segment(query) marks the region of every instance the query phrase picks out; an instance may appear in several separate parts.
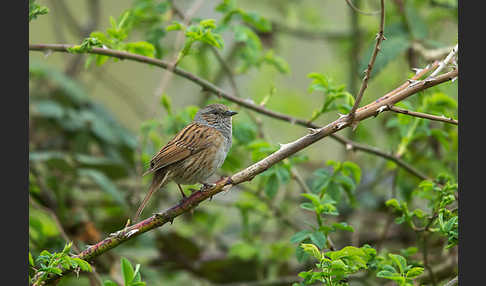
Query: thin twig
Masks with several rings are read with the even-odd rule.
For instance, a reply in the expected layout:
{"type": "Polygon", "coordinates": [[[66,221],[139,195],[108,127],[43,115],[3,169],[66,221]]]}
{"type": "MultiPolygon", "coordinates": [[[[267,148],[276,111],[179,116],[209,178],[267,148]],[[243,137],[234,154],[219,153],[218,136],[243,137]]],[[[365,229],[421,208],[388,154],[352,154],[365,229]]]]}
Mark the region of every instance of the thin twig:
{"type": "Polygon", "coordinates": [[[458,125],[458,121],[451,118],[448,118],[444,116],[437,116],[419,112],[411,111],[395,106],[389,106],[387,110],[392,111],[398,113],[404,114],[416,117],[428,119],[436,121],[439,121],[456,125],[458,125]]]}
{"type": "MultiPolygon", "coordinates": [[[[160,98],[168,86],[172,77],[174,73],[172,72],[179,62],[179,51],[184,41],[185,33],[183,30],[177,33],[174,45],[174,53],[172,59],[168,68],[164,73],[161,80],[159,85],[156,89],[154,94],[156,98],[160,98]]],[[[192,5],[186,14],[183,14],[171,1],[172,8],[178,16],[183,16],[183,22],[186,26],[190,23],[191,19],[196,12],[202,7],[204,0],[198,0],[192,5]]],[[[155,107],[158,105],[151,105],[155,107]]],[[[153,108],[153,113],[155,110],[153,108]]]]}
{"type": "Polygon", "coordinates": [[[458,276],[455,277],[444,285],[445,286],[453,286],[458,284],[458,276]]]}
{"type": "Polygon", "coordinates": [[[300,174],[296,168],[292,167],[291,170],[291,174],[292,176],[295,180],[300,186],[305,193],[311,193],[311,191],[300,174]]]}
{"type": "Polygon", "coordinates": [[[437,69],[429,75],[429,78],[435,77],[437,75],[449,64],[458,51],[458,45],[457,43],[445,59],[442,61],[437,69]]]}
{"type": "Polygon", "coordinates": [[[427,237],[427,233],[423,233],[422,238],[422,246],[423,262],[424,266],[427,270],[429,272],[429,276],[431,280],[433,286],[434,286],[437,284],[433,269],[431,267],[428,260],[428,252],[427,237]]]}
{"type": "Polygon", "coordinates": [[[106,70],[100,69],[101,70],[95,69],[94,72],[94,80],[99,81],[104,85],[117,96],[122,98],[127,102],[129,106],[139,118],[143,119],[146,115],[147,106],[144,106],[143,102],[140,102],[135,96],[137,93],[133,90],[124,82],[118,79],[113,76],[106,70]]]}
{"type": "Polygon", "coordinates": [[[384,0],[381,0],[381,11],[380,24],[379,31],[376,38],[376,43],[370,60],[367,67],[363,81],[357,96],[354,104],[351,110],[348,115],[348,117],[352,122],[354,119],[354,115],[362,99],[364,92],[368,85],[368,81],[371,75],[371,72],[376,59],[378,53],[381,48],[380,46],[382,41],[386,39],[384,36],[385,9],[384,4],[384,0]]]}
{"type": "Polygon", "coordinates": [[[213,53],[216,57],[221,66],[221,67],[228,79],[232,88],[233,92],[235,96],[240,97],[233,71],[232,70],[229,66],[215,47],[211,46],[210,47],[210,48],[213,53]]]}
{"type": "Polygon", "coordinates": [[[432,61],[441,59],[447,56],[454,47],[445,47],[434,49],[429,49],[425,48],[422,44],[418,42],[414,42],[411,47],[416,52],[427,61],[432,61]]]}
{"type": "Polygon", "coordinates": [[[358,13],[366,15],[374,15],[380,13],[380,11],[373,11],[371,12],[363,11],[357,8],[351,1],[352,0],[345,0],[350,7],[355,11],[358,13]]]}

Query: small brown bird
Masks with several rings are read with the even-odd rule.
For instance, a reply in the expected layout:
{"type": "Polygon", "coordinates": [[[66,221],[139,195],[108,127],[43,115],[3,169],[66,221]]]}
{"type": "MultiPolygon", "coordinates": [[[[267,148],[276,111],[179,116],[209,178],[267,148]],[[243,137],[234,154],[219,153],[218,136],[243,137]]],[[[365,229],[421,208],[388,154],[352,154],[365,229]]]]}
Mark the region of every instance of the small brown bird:
{"type": "Polygon", "coordinates": [[[150,167],[143,175],[154,173],[151,185],[149,191],[142,202],[135,216],[135,221],[137,221],[143,209],[153,193],[172,180],[177,184],[182,195],[185,196],[180,185],[201,183],[205,186],[211,185],[205,181],[218,170],[222,165],[227,155],[232,143],[232,118],[237,112],[232,111],[226,106],[222,104],[211,104],[199,110],[196,114],[192,123],[186,126],[153,157],[150,162],[150,167]]]}

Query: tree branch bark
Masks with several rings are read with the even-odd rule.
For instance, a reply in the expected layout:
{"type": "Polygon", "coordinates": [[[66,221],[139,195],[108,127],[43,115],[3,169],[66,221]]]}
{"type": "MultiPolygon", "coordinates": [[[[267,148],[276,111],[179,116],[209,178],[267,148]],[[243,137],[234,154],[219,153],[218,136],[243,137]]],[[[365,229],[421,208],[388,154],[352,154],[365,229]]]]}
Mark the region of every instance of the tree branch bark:
{"type": "MultiPolygon", "coordinates": [[[[381,48],[380,46],[382,41],[386,39],[384,36],[384,29],[385,13],[384,0],[381,0],[380,23],[379,31],[376,38],[376,43],[370,60],[367,67],[363,81],[357,96],[354,104],[351,110],[348,115],[349,121],[354,121],[355,113],[362,99],[364,92],[368,85],[368,81],[371,75],[371,72],[375,62],[377,55],[381,48]]],[[[355,126],[357,125],[352,125],[355,126]]]]}
{"type": "Polygon", "coordinates": [[[458,125],[458,121],[451,118],[448,118],[444,116],[438,116],[419,112],[411,111],[395,106],[389,106],[387,110],[395,112],[421,118],[444,122],[447,123],[458,125]]]}

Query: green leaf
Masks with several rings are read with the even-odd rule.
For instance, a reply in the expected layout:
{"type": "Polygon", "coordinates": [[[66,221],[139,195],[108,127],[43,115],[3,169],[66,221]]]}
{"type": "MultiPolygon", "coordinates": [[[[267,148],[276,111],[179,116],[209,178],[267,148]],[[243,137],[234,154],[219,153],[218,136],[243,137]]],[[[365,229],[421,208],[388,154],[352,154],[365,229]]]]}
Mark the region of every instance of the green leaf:
{"type": "Polygon", "coordinates": [[[148,42],[142,41],[138,41],[140,42],[133,42],[125,44],[125,50],[131,53],[142,55],[144,56],[153,58],[155,55],[155,49],[154,45],[148,42]]]}
{"type": "Polygon", "coordinates": [[[317,169],[313,175],[317,178],[313,181],[312,185],[312,189],[311,189],[313,193],[319,193],[317,194],[324,192],[327,188],[331,180],[331,174],[325,169],[317,169]]]}
{"type": "Polygon", "coordinates": [[[167,26],[166,29],[167,31],[184,30],[185,30],[185,26],[181,23],[177,21],[173,21],[172,24],[167,26]]]}
{"type": "Polygon", "coordinates": [[[201,21],[200,20],[199,25],[205,28],[212,28],[212,29],[216,28],[215,22],[217,21],[214,19],[206,19],[201,21]]]}
{"type": "Polygon", "coordinates": [[[242,19],[244,21],[249,24],[250,24],[259,30],[263,32],[270,32],[272,28],[271,23],[257,13],[253,12],[243,12],[245,13],[241,13],[242,19]]]}
{"type": "Polygon", "coordinates": [[[310,236],[308,235],[312,233],[312,231],[308,230],[303,230],[301,231],[300,231],[295,234],[290,238],[290,242],[293,243],[298,243],[304,240],[310,236]]]}
{"type": "Polygon", "coordinates": [[[398,273],[392,272],[385,270],[383,270],[377,273],[377,277],[382,278],[389,279],[397,281],[404,281],[405,279],[398,273]]]}
{"type": "Polygon", "coordinates": [[[243,122],[236,124],[235,123],[237,122],[233,123],[233,135],[238,142],[239,143],[244,145],[248,144],[256,139],[257,135],[257,129],[255,125],[248,122],[243,122]]]}
{"type": "MultiPolygon", "coordinates": [[[[406,34],[390,34],[384,33],[388,40],[382,41],[381,49],[378,54],[375,61],[371,74],[372,78],[382,70],[390,62],[398,58],[400,54],[404,52],[410,47],[410,43],[408,38],[406,34]]],[[[367,50],[362,58],[360,62],[358,74],[362,75],[368,64],[375,46],[375,40],[369,46],[367,50]]]]}
{"type": "Polygon", "coordinates": [[[62,251],[63,254],[68,254],[72,246],[73,242],[72,241],[68,243],[64,246],[64,247],[62,251]]]}
{"type": "Polygon", "coordinates": [[[337,229],[351,232],[354,232],[354,228],[350,225],[349,225],[345,222],[342,222],[338,223],[333,223],[332,226],[337,229]]]}
{"type": "Polygon", "coordinates": [[[274,173],[270,175],[266,181],[266,183],[264,189],[265,193],[268,197],[273,198],[277,192],[279,187],[279,181],[277,176],[276,173],[274,173]]]}
{"type": "Polygon", "coordinates": [[[48,272],[50,272],[56,274],[60,276],[62,276],[62,270],[56,267],[50,267],[48,268],[48,272]]]}
{"type": "Polygon", "coordinates": [[[29,257],[29,263],[31,266],[35,266],[33,258],[30,251],[29,250],[28,257],[29,255],[28,259],[29,257]]]}
{"type": "Polygon", "coordinates": [[[352,176],[357,186],[360,182],[361,176],[361,171],[360,167],[356,164],[352,162],[348,161],[346,161],[342,163],[343,171],[344,174],[348,176],[352,176]]]}
{"type": "Polygon", "coordinates": [[[141,282],[140,266],[142,265],[138,264],[137,264],[135,268],[134,275],[133,283],[134,282],[141,282]]]}
{"type": "Polygon", "coordinates": [[[258,255],[259,251],[252,245],[248,243],[244,242],[236,242],[236,243],[232,245],[229,251],[228,255],[231,257],[238,257],[242,259],[243,260],[250,260],[258,255]]]}
{"type": "Polygon", "coordinates": [[[408,278],[412,278],[416,277],[420,275],[424,272],[424,268],[422,267],[413,267],[407,272],[406,277],[408,278]]]}
{"type": "Polygon", "coordinates": [[[118,286],[116,283],[110,280],[106,280],[103,282],[103,286],[118,286]]]}
{"type": "Polygon", "coordinates": [[[74,261],[75,261],[82,271],[91,272],[92,272],[92,269],[90,264],[84,260],[82,259],[78,258],[74,257],[76,258],[70,258],[74,261]]]}
{"type": "Polygon", "coordinates": [[[274,54],[273,50],[270,50],[265,54],[263,58],[265,63],[272,65],[280,72],[285,74],[290,72],[290,68],[287,62],[282,58],[274,54]]]}
{"type": "Polygon", "coordinates": [[[172,104],[171,99],[165,92],[161,97],[161,103],[162,105],[166,110],[169,115],[172,115],[172,104]]]}
{"type": "Polygon", "coordinates": [[[38,5],[39,4],[35,3],[35,0],[29,0],[29,22],[32,20],[36,19],[38,16],[47,14],[49,11],[49,9],[47,7],[38,5]]]}
{"type": "Polygon", "coordinates": [[[410,29],[410,31],[412,35],[415,40],[422,40],[426,38],[428,33],[427,28],[427,26],[423,19],[417,10],[414,3],[406,0],[405,5],[405,12],[407,23],[410,29]]]}
{"type": "Polygon", "coordinates": [[[320,231],[316,231],[312,233],[309,236],[312,242],[320,248],[318,249],[321,249],[325,247],[327,240],[326,236],[321,232],[320,231]]]}
{"type": "Polygon", "coordinates": [[[122,257],[121,260],[121,267],[122,273],[124,280],[124,282],[127,286],[133,280],[134,276],[134,271],[133,267],[129,261],[126,258],[122,257]]]}
{"type": "Polygon", "coordinates": [[[392,199],[390,199],[386,201],[385,205],[388,207],[390,207],[394,209],[395,210],[401,210],[401,208],[399,202],[394,198],[392,199]]]}
{"type": "Polygon", "coordinates": [[[127,203],[125,201],[124,197],[120,191],[114,183],[106,176],[103,173],[93,169],[79,169],[78,172],[80,176],[88,177],[94,181],[104,191],[117,201],[119,203],[125,207],[127,203]]]}
{"type": "Polygon", "coordinates": [[[405,270],[407,266],[406,260],[403,256],[389,253],[388,255],[397,266],[399,267],[400,273],[404,273],[405,270]]]}
{"type": "Polygon", "coordinates": [[[51,100],[41,100],[33,102],[33,109],[34,113],[43,117],[50,118],[61,119],[64,115],[64,109],[60,104],[55,101],[51,100]]]}
{"type": "Polygon", "coordinates": [[[316,258],[316,259],[321,260],[322,256],[320,252],[317,247],[313,244],[309,244],[301,243],[300,246],[305,252],[311,255],[316,258]]]}

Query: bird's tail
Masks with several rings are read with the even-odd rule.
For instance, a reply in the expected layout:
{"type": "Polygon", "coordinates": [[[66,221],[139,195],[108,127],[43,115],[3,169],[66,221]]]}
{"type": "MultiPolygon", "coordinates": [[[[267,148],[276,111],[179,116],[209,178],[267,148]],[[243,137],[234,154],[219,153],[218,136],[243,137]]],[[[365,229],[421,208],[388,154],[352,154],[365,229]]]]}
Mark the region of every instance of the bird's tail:
{"type": "Polygon", "coordinates": [[[168,175],[170,171],[165,170],[161,170],[158,172],[154,173],[154,174],[151,185],[150,186],[149,191],[146,195],[137,211],[134,219],[134,223],[138,221],[141,213],[142,212],[153,193],[160,188],[166,183],[168,175]]]}

